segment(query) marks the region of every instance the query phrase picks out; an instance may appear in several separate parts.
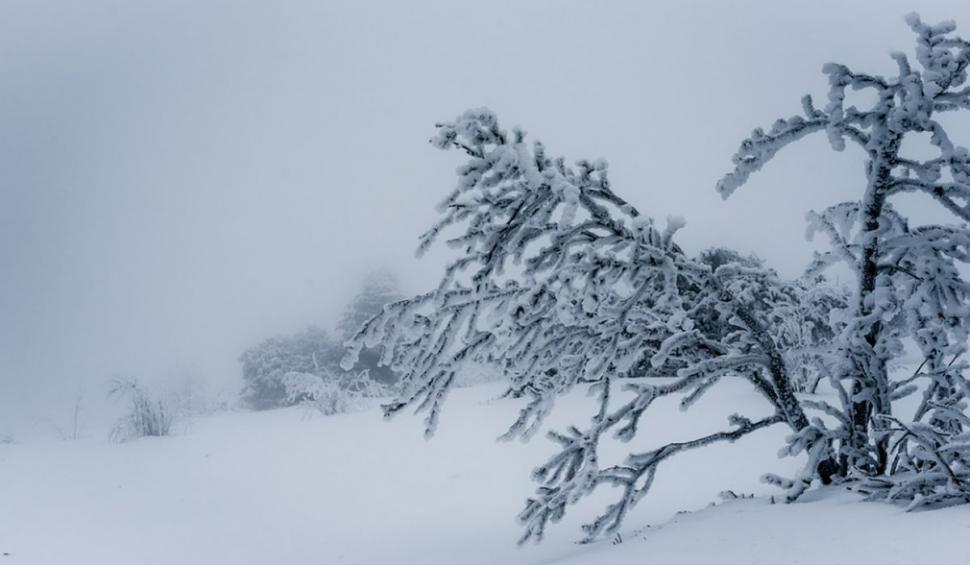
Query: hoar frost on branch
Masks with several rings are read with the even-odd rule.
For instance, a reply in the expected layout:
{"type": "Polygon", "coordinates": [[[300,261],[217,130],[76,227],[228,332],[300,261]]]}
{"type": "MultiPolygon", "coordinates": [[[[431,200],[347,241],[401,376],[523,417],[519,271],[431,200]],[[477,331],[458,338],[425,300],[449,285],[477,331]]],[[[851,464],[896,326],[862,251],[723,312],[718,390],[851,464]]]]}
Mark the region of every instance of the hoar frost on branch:
{"type": "Polygon", "coordinates": [[[914,226],[892,203],[895,194],[916,193],[928,196],[962,222],[970,221],[970,152],[953,142],[937,116],[970,109],[970,88],[967,84],[970,43],[952,34],[956,26],[950,21],[931,27],[912,14],[906,20],[917,36],[915,67],[904,53],[892,54],[899,72],[892,78],[863,74],[833,62],[824,66],[830,85],[827,104],[819,110],[807,95],[802,104],[804,115],[778,120],[768,132],[757,128],[734,156],[735,169],[721,180],[717,190],[726,198],[785,146],[813,132],[825,132],[834,150],[843,151],[848,140],[863,150],[866,160],[866,185],[858,200],[840,203],[810,215],[810,232],[824,234],[832,243],[831,251],[817,256],[810,269],[814,272],[841,261],[854,271],[858,279],[851,306],[843,311],[843,326],[829,354],[829,382],[842,399],[839,406],[818,402],[816,406],[836,418],[836,427],[821,431],[838,456],[840,475],[852,480],[852,487],[875,498],[911,501],[912,508],[970,501],[970,418],[966,415],[970,384],[965,376],[970,302],[970,287],[960,274],[960,265],[970,262],[970,233],[965,224],[914,226]],[[906,340],[916,343],[924,362],[910,378],[892,379],[886,366],[900,355],[906,340]],[[936,156],[925,160],[908,157],[901,152],[905,139],[927,134],[936,156]],[[871,92],[877,101],[865,110],[845,105],[847,89],[871,92]],[[895,404],[913,393],[921,395],[915,414],[901,416],[895,404]]]}
{"type": "Polygon", "coordinates": [[[796,434],[788,451],[811,450],[810,465],[792,491],[803,490],[823,461],[832,467],[827,444],[815,442],[820,435],[798,401],[785,357],[793,348],[791,321],[783,312],[800,313],[802,324],[824,320],[825,301],[807,300],[803,285],[782,281],[768,268],[736,261],[717,265],[688,257],[673,241],[684,221],[671,217],[663,226],[648,218],[612,190],[604,161],[580,161],[570,167],[563,159],[550,157],[541,143],[527,144],[522,130],[504,131],[490,110],[467,111],[453,122],[438,125],[435,147],[464,151],[469,160],[458,169],[459,184],[441,205],[442,218],[420,239],[423,251],[449,229],[457,232],[446,243],[459,251],[435,291],[386,306],[382,314],[367,322],[350,342],[344,367],[351,367],[360,348],[383,346],[382,361],[400,374],[405,393],[384,409],[389,416],[411,405],[426,413],[427,434],[433,433],[447,393],[466,363],[487,363],[501,368],[509,383],[509,394],[528,401],[504,438],[528,438],[538,430],[558,396],[581,384],[597,394],[599,408],[586,425],[548,434],[561,450],[533,473],[539,487],[519,516],[525,530],[522,540],[540,539],[547,524],[559,520],[567,508],[602,484],[618,487],[619,498],[585,528],[587,540],[617,530],[629,509],[648,492],[659,464],[675,454],[717,442],[734,440],[768,426],[784,423],[796,434]],[[614,463],[599,460],[599,440],[609,433],[625,442],[636,436],[643,415],[658,398],[678,395],[685,410],[726,376],[747,379],[767,402],[769,416],[757,420],[734,414],[725,430],[644,452],[634,452],[614,463]],[[622,401],[613,399],[618,386],[623,388],[622,401]]]}

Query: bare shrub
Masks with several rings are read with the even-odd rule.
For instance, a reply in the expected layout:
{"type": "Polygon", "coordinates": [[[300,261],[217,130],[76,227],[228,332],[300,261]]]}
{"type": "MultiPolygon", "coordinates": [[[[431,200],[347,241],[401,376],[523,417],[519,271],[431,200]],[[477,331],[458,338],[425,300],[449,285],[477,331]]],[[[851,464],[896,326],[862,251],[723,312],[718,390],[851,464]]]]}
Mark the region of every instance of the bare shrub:
{"type": "Polygon", "coordinates": [[[127,441],[143,437],[161,437],[170,435],[175,415],[168,402],[160,398],[154,396],[134,379],[123,379],[119,378],[112,381],[110,385],[109,397],[127,402],[129,406],[128,412],[116,423],[111,432],[111,439],[115,441],[127,441]]]}

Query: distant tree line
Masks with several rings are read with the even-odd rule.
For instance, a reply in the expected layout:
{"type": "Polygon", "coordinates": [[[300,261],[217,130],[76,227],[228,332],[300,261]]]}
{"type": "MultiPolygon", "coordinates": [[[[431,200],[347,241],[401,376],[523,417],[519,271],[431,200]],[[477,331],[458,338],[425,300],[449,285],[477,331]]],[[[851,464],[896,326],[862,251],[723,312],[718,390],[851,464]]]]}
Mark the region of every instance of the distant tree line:
{"type": "Polygon", "coordinates": [[[360,291],[345,309],[334,334],[314,325],[294,334],[273,336],[245,350],[240,357],[243,381],[242,400],[251,408],[261,410],[295,405],[307,401],[320,402],[313,396],[315,391],[337,387],[359,387],[362,379],[387,387],[396,383],[396,375],[387,367],[378,365],[380,351],[373,349],[364,349],[356,366],[347,371],[340,367],[340,362],[346,351],[342,344],[368,319],[382,312],[384,306],[402,298],[397,279],[388,269],[381,269],[367,274],[360,291]]]}

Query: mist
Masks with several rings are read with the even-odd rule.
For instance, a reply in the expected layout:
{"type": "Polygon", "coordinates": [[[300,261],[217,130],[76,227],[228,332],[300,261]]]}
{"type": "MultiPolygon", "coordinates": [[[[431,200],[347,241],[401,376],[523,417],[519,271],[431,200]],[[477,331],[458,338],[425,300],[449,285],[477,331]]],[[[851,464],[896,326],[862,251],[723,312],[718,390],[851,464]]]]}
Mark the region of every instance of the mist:
{"type": "Polygon", "coordinates": [[[856,194],[864,176],[856,149],[833,155],[822,135],[788,151],[727,203],[713,191],[739,141],[755,126],[798,112],[801,94],[825,95],[821,64],[833,59],[874,72],[893,70],[887,48],[908,49],[912,41],[901,17],[915,8],[929,21],[949,18],[970,27],[970,6],[954,2],[706,2],[615,2],[604,5],[560,1],[467,3],[170,1],[166,2],[13,0],[0,5],[0,392],[0,427],[63,415],[79,391],[98,399],[112,374],[159,380],[193,377],[230,396],[239,386],[240,351],[264,338],[314,324],[332,326],[366,270],[383,265],[397,272],[407,293],[433,287],[448,251],[415,259],[416,239],[436,217],[435,206],[452,188],[459,157],[434,150],[427,142],[436,124],[470,107],[488,106],[509,126],[520,125],[558,154],[609,160],[613,183],[644,212],[660,219],[675,213],[688,219],[680,241],[692,251],[720,244],[755,253],[789,276],[799,273],[814,248],[804,237],[804,212],[856,194]]]}

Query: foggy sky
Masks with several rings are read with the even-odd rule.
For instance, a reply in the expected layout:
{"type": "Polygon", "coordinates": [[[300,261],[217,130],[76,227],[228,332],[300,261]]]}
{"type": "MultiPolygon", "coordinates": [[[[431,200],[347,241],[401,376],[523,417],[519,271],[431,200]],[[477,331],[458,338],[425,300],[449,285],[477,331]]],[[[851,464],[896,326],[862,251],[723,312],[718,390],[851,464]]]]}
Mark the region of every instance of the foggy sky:
{"type": "Polygon", "coordinates": [[[413,254],[417,236],[435,219],[434,205],[453,187],[458,156],[436,151],[427,143],[436,121],[451,119],[467,107],[489,106],[508,128],[519,124],[557,155],[608,159],[615,189],[650,216],[684,215],[688,223],[680,241],[692,252],[717,243],[756,253],[788,275],[798,274],[812,250],[804,238],[804,212],[858,195],[864,176],[859,152],[832,153],[822,135],[790,148],[726,203],[713,190],[739,142],[753,128],[799,112],[802,93],[823,98],[827,83],[820,66],[832,59],[869,72],[893,72],[889,50],[912,50],[913,38],[901,18],[915,9],[930,21],[953,17],[970,35],[970,5],[963,2],[714,2],[382,2],[170,0],[6,0],[0,4],[0,417],[63,411],[63,402],[81,388],[96,393],[112,373],[149,379],[189,372],[225,389],[238,384],[237,355],[247,346],[275,333],[297,330],[309,323],[331,325],[365,270],[383,264],[397,271],[409,292],[433,286],[446,253],[436,252],[418,262],[413,254]]]}

